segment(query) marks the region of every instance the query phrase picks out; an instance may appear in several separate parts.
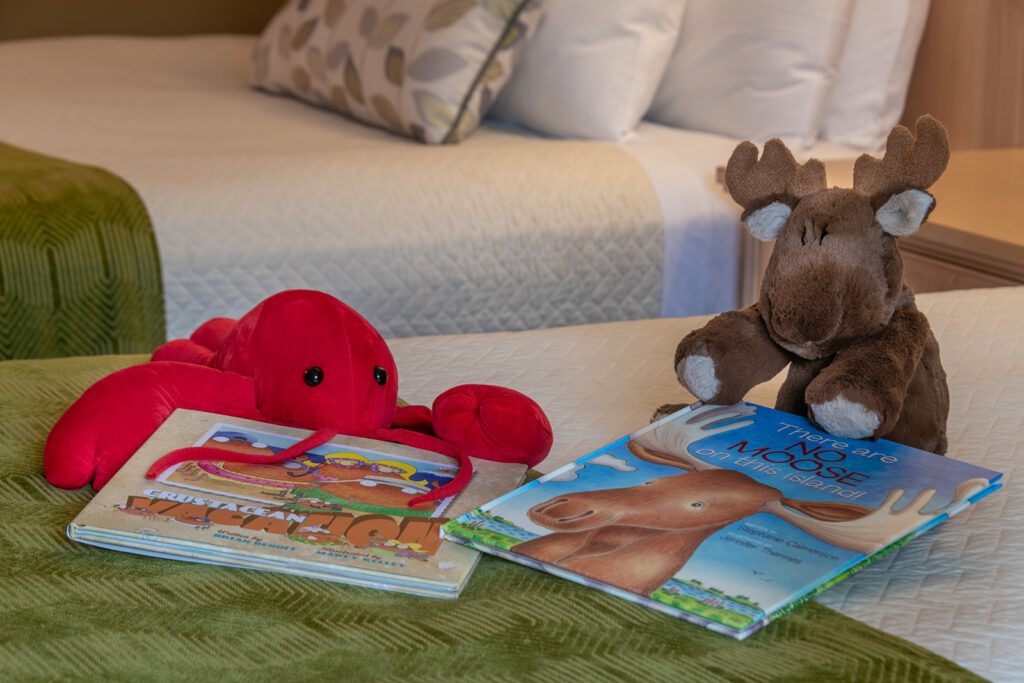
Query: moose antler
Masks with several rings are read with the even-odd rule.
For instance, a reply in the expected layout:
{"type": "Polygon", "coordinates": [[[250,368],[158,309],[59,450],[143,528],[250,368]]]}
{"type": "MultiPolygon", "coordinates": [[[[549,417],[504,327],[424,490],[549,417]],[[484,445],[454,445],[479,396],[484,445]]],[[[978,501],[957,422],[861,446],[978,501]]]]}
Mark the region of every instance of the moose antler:
{"type": "Polygon", "coordinates": [[[779,201],[792,206],[804,196],[826,188],[825,166],[814,158],[802,165],[798,164],[789,149],[778,139],[772,139],[765,143],[763,153],[759,161],[757,148],[752,142],[744,142],[737,146],[726,165],[725,183],[733,199],[744,208],[744,218],[752,212],[774,201],[779,201]]]}
{"type": "Polygon", "coordinates": [[[938,120],[927,114],[917,120],[913,134],[905,126],[896,126],[890,133],[883,158],[878,159],[866,154],[859,157],[854,165],[854,188],[872,198],[872,204],[877,208],[891,196],[909,189],[926,190],[939,178],[948,163],[950,151],[946,130],[938,120]]]}
{"type": "Polygon", "coordinates": [[[639,459],[656,464],[675,467],[689,471],[699,471],[719,468],[692,455],[688,448],[689,444],[719,433],[745,427],[754,424],[752,420],[735,420],[756,415],[756,408],[744,403],[728,406],[700,405],[692,409],[687,416],[656,423],[633,435],[626,447],[639,459]]]}
{"type": "Polygon", "coordinates": [[[786,499],[767,503],[760,509],[775,515],[802,530],[831,545],[867,554],[874,553],[895,541],[918,525],[913,522],[923,522],[934,518],[948,511],[952,506],[982,490],[989,484],[987,480],[979,478],[961,482],[957,487],[952,501],[942,508],[928,513],[922,512],[936,495],[935,489],[927,489],[919,493],[913,500],[898,511],[893,509],[905,492],[901,489],[893,489],[879,507],[854,518],[841,519],[851,514],[855,505],[819,503],[816,508],[800,506],[813,516],[794,511],[797,502],[786,499]]]}

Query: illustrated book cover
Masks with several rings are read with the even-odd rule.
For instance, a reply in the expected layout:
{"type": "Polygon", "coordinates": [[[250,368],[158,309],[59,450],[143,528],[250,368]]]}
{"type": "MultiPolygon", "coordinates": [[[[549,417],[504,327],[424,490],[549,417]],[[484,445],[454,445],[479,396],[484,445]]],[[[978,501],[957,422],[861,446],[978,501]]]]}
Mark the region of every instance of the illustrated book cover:
{"type": "Polygon", "coordinates": [[[155,480],[144,478],[149,465],[168,452],[186,446],[208,446],[254,454],[275,454],[309,435],[308,431],[195,411],[177,409],[67,527],[70,539],[106,548],[173,559],[272,571],[436,597],[458,597],[480,557],[475,550],[440,539],[440,525],[449,519],[515,488],[523,481],[525,466],[480,462],[468,487],[456,496],[408,507],[408,501],[450,481],[459,469],[456,461],[444,455],[389,442],[341,436],[300,456],[277,464],[248,464],[212,461],[186,462],[165,471],[155,480]]]}
{"type": "Polygon", "coordinates": [[[870,442],[832,437],[801,417],[746,403],[726,407],[696,404],[661,419],[632,434],[445,524],[442,533],[447,539],[596,588],[741,640],[805,601],[1000,488],[1000,473],[884,440],[870,442]]]}

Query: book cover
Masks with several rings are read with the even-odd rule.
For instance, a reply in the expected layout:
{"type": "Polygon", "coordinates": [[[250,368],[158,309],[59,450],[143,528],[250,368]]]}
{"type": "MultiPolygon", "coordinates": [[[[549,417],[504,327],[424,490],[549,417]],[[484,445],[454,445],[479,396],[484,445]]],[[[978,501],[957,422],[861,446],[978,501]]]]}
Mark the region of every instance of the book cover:
{"type": "Polygon", "coordinates": [[[409,500],[451,481],[459,469],[455,460],[439,454],[394,443],[342,436],[283,463],[265,465],[209,461],[183,463],[163,472],[157,480],[144,479],[150,464],[169,451],[185,446],[200,445],[257,454],[278,452],[309,435],[308,431],[188,410],[176,410],[69,525],[67,534],[74,540],[113,549],[184,560],[268,570],[432,596],[457,597],[478,560],[478,552],[440,539],[440,524],[513,488],[522,482],[525,466],[480,462],[469,485],[460,495],[408,508],[409,500]]]}
{"type": "Polygon", "coordinates": [[[797,605],[948,518],[997,489],[1002,474],[884,440],[871,442],[837,438],[815,428],[807,419],[747,403],[724,407],[697,404],[671,415],[444,525],[443,537],[599,589],[742,640],[797,605]]]}

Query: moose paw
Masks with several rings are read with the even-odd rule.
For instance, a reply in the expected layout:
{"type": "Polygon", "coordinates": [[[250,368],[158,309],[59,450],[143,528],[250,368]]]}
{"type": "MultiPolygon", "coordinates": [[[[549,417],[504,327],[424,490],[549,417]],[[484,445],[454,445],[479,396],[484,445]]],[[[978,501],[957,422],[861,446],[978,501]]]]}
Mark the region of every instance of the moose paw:
{"type": "Polygon", "coordinates": [[[715,362],[710,356],[695,354],[686,357],[681,368],[680,378],[689,391],[700,400],[710,402],[719,392],[721,385],[716,373],[715,362]]]}
{"type": "Polygon", "coordinates": [[[810,403],[808,407],[814,422],[828,432],[836,436],[847,438],[869,438],[875,435],[883,419],[878,413],[855,401],[849,400],[840,395],[820,403],[810,403]]]}

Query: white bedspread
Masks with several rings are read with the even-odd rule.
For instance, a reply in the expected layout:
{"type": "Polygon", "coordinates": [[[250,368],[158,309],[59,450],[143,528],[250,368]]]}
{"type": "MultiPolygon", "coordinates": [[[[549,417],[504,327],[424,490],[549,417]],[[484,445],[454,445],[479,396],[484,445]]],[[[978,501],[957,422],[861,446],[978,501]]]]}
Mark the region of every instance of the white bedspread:
{"type": "MultiPolygon", "coordinates": [[[[918,302],[937,334],[950,385],[949,456],[1006,473],[1005,489],[819,597],[822,602],[868,624],[917,643],[996,681],[1021,680],[1024,660],[1024,491],[1016,479],[1024,452],[1024,287],[919,295],[918,302]]],[[[682,335],[704,323],[706,317],[628,322],[525,332],[404,339],[391,343],[398,361],[401,395],[412,402],[428,402],[448,386],[473,380],[503,384],[528,392],[544,406],[556,430],[553,454],[539,469],[549,471],[645,424],[655,408],[664,403],[691,400],[677,383],[672,366],[675,347],[682,335]]],[[[747,399],[771,406],[782,376],[753,390],[747,399]]]]}
{"type": "MultiPolygon", "coordinates": [[[[151,213],[162,258],[169,335],[185,336],[209,316],[238,316],[267,295],[284,288],[309,287],[332,292],[355,306],[389,336],[517,329],[719,311],[735,306],[739,279],[739,212],[714,181],[715,168],[726,161],[736,140],[645,123],[631,140],[620,144],[550,140],[487,127],[456,147],[428,148],[289,99],[270,96],[248,88],[248,54],[255,38],[240,35],[175,38],[90,37],[0,42],[0,141],[103,167],[122,176],[138,190],[151,213]]],[[[824,157],[849,154],[848,150],[820,147],[824,157]]]]}

